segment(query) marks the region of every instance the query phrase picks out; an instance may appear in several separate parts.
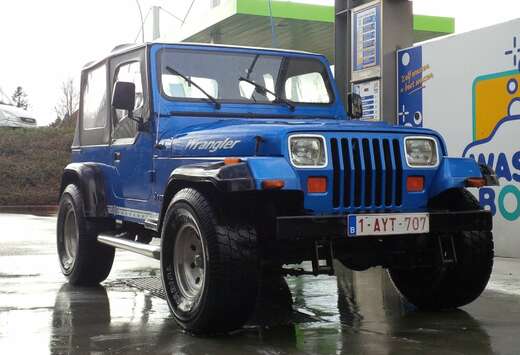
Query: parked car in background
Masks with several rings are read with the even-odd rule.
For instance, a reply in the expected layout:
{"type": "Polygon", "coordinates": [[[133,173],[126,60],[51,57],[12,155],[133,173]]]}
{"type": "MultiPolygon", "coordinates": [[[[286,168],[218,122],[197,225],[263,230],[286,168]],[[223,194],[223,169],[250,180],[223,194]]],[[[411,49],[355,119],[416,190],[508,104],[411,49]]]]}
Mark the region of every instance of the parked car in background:
{"type": "Polygon", "coordinates": [[[29,128],[37,126],[37,121],[33,114],[29,111],[23,109],[16,106],[8,96],[0,89],[0,127],[22,127],[29,128]]]}

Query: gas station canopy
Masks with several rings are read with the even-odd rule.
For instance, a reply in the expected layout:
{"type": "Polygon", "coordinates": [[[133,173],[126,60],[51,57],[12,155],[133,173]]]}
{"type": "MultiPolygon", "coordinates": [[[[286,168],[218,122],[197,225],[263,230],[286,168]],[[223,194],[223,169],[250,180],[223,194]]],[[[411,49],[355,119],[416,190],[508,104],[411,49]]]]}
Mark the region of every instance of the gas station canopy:
{"type": "MultiPolygon", "coordinates": [[[[191,25],[185,25],[179,34],[179,40],[190,42],[214,43],[264,47],[273,47],[272,32],[268,0],[216,0],[212,8],[206,15],[203,21],[193,21],[191,25]]],[[[280,48],[309,51],[325,54],[333,63],[334,55],[334,6],[311,4],[272,0],[272,14],[274,19],[276,36],[276,46],[280,48]]],[[[414,31],[414,43],[454,33],[455,27],[455,19],[451,18],[419,15],[414,15],[413,23],[414,31]]]]}

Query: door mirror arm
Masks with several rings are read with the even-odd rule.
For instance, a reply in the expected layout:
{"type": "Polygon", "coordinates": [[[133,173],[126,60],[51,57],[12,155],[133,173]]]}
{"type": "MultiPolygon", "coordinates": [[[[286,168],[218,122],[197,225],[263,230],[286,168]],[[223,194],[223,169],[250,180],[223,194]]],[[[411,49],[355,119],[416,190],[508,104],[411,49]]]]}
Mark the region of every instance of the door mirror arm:
{"type": "Polygon", "coordinates": [[[149,131],[148,130],[149,126],[148,122],[145,122],[143,118],[144,117],[137,117],[133,115],[133,110],[129,110],[127,115],[128,119],[129,119],[137,123],[137,128],[139,132],[149,131]]]}
{"type": "Polygon", "coordinates": [[[353,93],[349,93],[348,96],[348,105],[347,112],[351,119],[361,119],[363,116],[363,104],[361,96],[357,94],[353,93]]]}

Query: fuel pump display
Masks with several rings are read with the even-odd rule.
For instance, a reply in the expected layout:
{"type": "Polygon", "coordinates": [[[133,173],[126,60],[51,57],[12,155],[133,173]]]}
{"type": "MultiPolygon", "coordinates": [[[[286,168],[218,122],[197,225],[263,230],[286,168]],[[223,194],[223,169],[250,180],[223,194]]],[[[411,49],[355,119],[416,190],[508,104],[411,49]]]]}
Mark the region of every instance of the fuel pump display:
{"type": "Polygon", "coordinates": [[[354,37],[353,43],[354,47],[353,66],[354,73],[358,75],[358,79],[365,77],[370,77],[374,75],[380,75],[380,70],[379,66],[381,62],[380,57],[380,47],[381,43],[380,39],[381,27],[380,7],[379,4],[371,5],[367,8],[364,7],[353,14],[354,18],[353,23],[354,29],[353,33],[354,37]]]}
{"type": "Polygon", "coordinates": [[[381,94],[381,3],[377,1],[360,6],[353,11],[352,28],[352,91],[361,96],[363,105],[363,120],[373,120],[377,121],[381,120],[381,112],[380,108],[381,94]]]}

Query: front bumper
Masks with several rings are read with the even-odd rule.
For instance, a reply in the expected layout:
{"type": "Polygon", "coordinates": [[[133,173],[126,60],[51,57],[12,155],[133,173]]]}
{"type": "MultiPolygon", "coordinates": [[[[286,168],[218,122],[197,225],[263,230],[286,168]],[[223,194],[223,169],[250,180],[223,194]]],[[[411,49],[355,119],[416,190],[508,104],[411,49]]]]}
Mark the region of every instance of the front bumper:
{"type": "MultiPolygon", "coordinates": [[[[277,240],[284,241],[288,241],[300,239],[334,239],[347,238],[347,215],[335,215],[331,216],[301,216],[277,217],[277,240]]],[[[449,212],[429,212],[430,220],[430,233],[453,233],[463,231],[492,231],[492,214],[488,211],[477,210],[475,211],[449,212]]]]}

